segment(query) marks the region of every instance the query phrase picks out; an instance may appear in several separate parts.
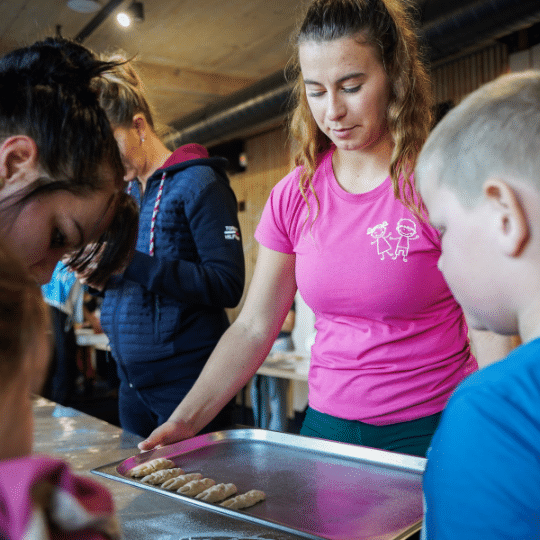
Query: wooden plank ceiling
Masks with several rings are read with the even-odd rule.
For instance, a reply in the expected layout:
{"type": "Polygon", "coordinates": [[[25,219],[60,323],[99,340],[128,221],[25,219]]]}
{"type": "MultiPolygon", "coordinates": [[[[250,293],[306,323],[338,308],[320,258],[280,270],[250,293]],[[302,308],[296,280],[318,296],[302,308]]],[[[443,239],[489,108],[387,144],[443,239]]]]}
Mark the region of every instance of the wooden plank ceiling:
{"type": "MultiPolygon", "coordinates": [[[[135,55],[150,98],[161,120],[169,124],[284,68],[290,53],[288,46],[289,36],[293,30],[300,3],[294,0],[147,0],[144,4],[144,22],[135,23],[129,28],[119,27],[115,14],[129,6],[130,0],[121,3],[82,43],[99,53],[121,50],[131,56],[135,55]]],[[[95,13],[79,13],[69,8],[65,0],[0,0],[0,54],[60,31],[63,36],[73,38],[95,17],[95,13]]],[[[108,0],[101,0],[101,5],[105,6],[108,0]]]]}
{"type": "MultiPolygon", "coordinates": [[[[161,121],[167,124],[182,125],[182,120],[189,123],[194,116],[234,93],[283,70],[291,54],[289,39],[306,0],[144,0],[144,20],[126,29],[119,26],[115,15],[129,6],[133,0],[98,0],[101,5],[101,13],[106,12],[110,14],[85,37],[83,43],[98,53],[122,50],[130,57],[135,56],[152,102],[161,121]]],[[[498,33],[514,31],[540,21],[540,0],[406,0],[416,7],[423,32],[429,27],[433,44],[446,54],[457,53],[498,33]],[[482,30],[483,35],[477,38],[477,30],[482,30]]],[[[65,37],[76,38],[95,18],[97,13],[81,13],[68,8],[68,0],[0,0],[0,54],[58,32],[65,37]]]]}

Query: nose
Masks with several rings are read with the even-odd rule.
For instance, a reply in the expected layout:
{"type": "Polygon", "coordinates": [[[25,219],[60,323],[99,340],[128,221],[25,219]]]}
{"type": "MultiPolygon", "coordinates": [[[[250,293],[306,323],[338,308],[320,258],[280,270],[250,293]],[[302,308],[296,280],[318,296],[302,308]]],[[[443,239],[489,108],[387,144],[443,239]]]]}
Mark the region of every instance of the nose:
{"type": "Polygon", "coordinates": [[[346,113],[346,107],[344,101],[338,93],[328,92],[327,116],[329,120],[334,121],[338,120],[343,117],[346,113]]]}

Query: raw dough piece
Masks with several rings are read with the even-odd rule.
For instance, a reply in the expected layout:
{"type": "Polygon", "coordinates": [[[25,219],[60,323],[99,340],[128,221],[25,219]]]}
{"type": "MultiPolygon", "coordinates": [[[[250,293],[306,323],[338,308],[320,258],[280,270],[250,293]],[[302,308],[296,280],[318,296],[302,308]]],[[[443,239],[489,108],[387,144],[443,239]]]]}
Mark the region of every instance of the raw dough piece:
{"type": "Polygon", "coordinates": [[[184,474],[185,471],[181,468],[174,468],[170,469],[162,469],[145,476],[141,480],[141,482],[149,484],[156,485],[161,484],[167,480],[184,474]]]}
{"type": "Polygon", "coordinates": [[[143,477],[152,473],[159,470],[171,468],[174,468],[175,466],[174,462],[168,459],[164,458],[156,458],[156,459],[146,462],[136,466],[129,471],[129,475],[133,477],[143,477]]]}
{"type": "Polygon", "coordinates": [[[196,496],[196,500],[197,499],[212,503],[219,502],[236,493],[237,489],[235,485],[231,483],[226,484],[220,483],[222,484],[215,485],[207,489],[196,496]]]}
{"type": "Polygon", "coordinates": [[[193,480],[178,489],[177,492],[183,495],[193,497],[197,495],[215,484],[215,480],[207,478],[202,478],[204,479],[193,480]]]}
{"type": "Polygon", "coordinates": [[[188,474],[184,474],[168,480],[164,482],[161,486],[161,488],[171,491],[176,491],[183,486],[189,482],[193,480],[199,480],[202,478],[202,474],[198,473],[190,473],[188,474]]]}
{"type": "Polygon", "coordinates": [[[259,490],[250,490],[250,491],[227,500],[221,503],[220,505],[228,508],[236,510],[250,507],[263,500],[265,500],[266,497],[264,492],[259,490]]]}

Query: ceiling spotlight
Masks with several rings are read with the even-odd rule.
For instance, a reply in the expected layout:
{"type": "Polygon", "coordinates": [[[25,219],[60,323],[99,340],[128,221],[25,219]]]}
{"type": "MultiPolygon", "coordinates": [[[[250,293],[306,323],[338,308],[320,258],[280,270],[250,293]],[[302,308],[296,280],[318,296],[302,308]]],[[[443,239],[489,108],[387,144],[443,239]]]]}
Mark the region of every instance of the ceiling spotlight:
{"type": "Polygon", "coordinates": [[[96,0],[67,0],[67,6],[73,10],[82,13],[92,13],[98,11],[102,7],[100,3],[96,0]]]}
{"type": "Polygon", "coordinates": [[[144,6],[142,2],[133,1],[130,5],[125,12],[120,12],[117,16],[117,20],[120,25],[125,27],[129,27],[132,22],[144,22],[144,6]]]}
{"type": "Polygon", "coordinates": [[[117,21],[121,26],[125,27],[129,27],[131,24],[131,19],[128,14],[124,12],[121,12],[117,14],[117,21]]]}

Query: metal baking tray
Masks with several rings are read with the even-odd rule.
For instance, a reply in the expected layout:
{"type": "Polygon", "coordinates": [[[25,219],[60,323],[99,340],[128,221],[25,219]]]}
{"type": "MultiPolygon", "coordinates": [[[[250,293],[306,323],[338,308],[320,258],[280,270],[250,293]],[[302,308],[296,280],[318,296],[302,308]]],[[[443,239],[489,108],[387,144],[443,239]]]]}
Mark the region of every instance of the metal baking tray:
{"type": "Polygon", "coordinates": [[[403,540],[420,529],[422,517],[422,475],[427,461],[423,458],[308,437],[257,429],[239,429],[203,435],[93,469],[93,473],[172,497],[207,511],[216,512],[313,539],[336,540],[403,540]],[[187,472],[199,472],[217,482],[235,483],[240,494],[254,488],[266,492],[266,500],[246,510],[233,510],[144,484],[127,476],[127,471],[136,465],[158,457],[170,458],[187,472]]]}

